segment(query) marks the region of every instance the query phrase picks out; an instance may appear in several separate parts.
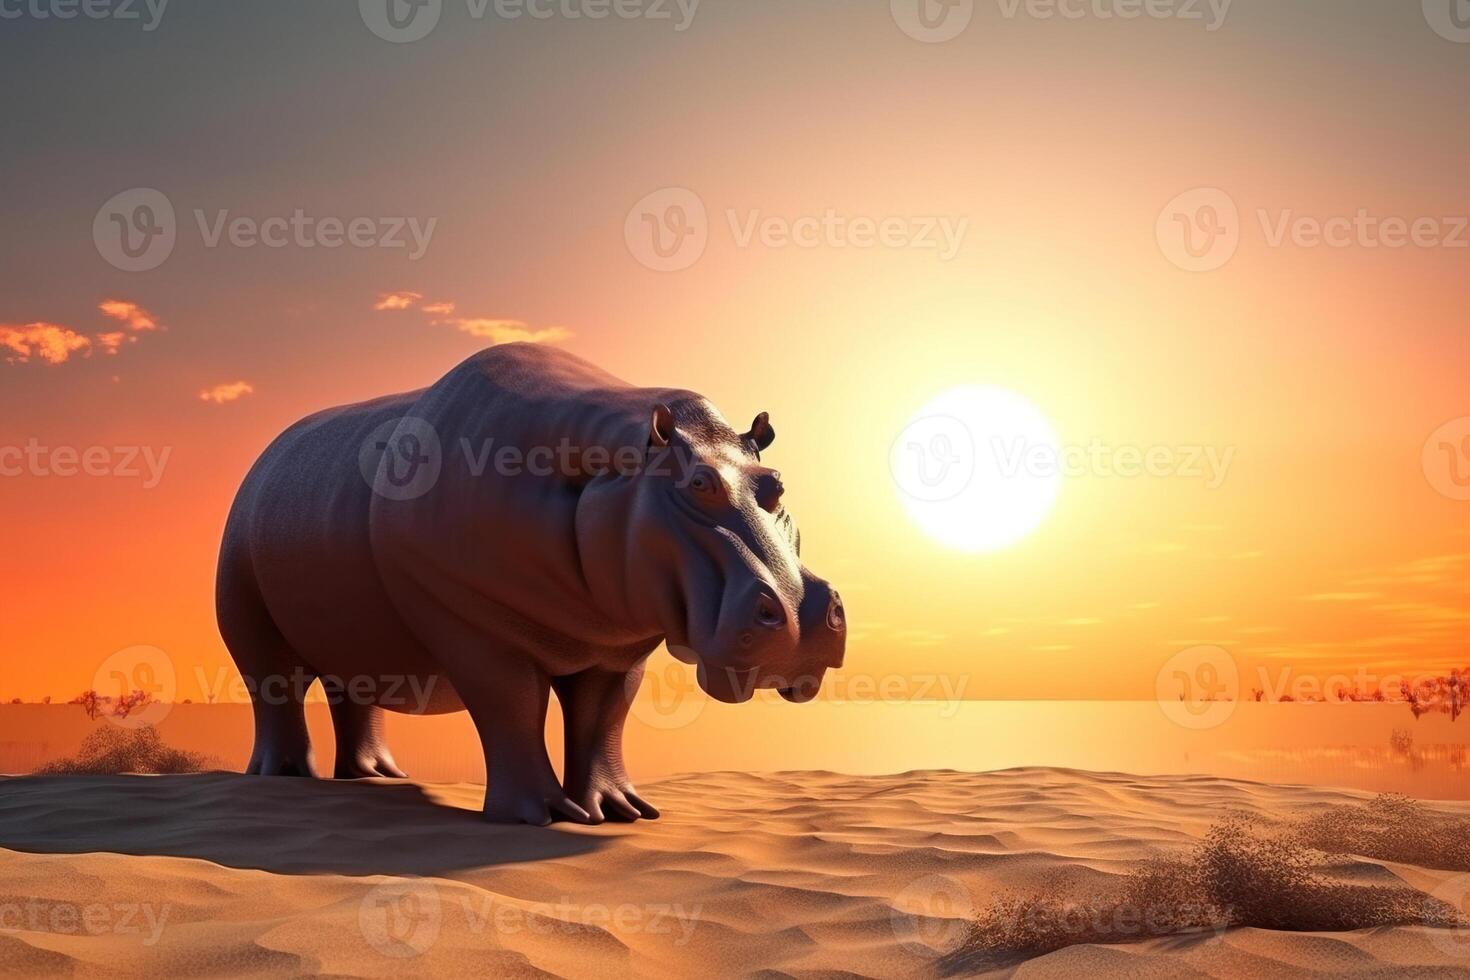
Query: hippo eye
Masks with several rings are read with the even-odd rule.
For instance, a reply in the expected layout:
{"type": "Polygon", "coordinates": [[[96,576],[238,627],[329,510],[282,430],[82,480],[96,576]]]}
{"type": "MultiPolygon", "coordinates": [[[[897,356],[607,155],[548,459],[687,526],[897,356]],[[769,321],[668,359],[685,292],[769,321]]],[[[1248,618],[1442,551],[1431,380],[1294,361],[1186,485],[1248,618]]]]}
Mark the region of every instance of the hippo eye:
{"type": "Polygon", "coordinates": [[[694,475],[690,482],[691,489],[698,493],[705,494],[711,493],[714,489],[714,484],[712,479],[708,474],[700,472],[694,475]]]}

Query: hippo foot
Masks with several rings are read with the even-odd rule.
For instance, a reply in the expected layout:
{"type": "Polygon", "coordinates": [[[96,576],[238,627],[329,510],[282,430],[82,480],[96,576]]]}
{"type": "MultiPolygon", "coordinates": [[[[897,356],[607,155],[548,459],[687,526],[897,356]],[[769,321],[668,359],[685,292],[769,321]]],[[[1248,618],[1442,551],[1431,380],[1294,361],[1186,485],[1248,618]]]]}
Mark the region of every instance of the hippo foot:
{"type": "Polygon", "coordinates": [[[570,796],[586,810],[592,824],[599,824],[605,821],[620,822],[632,822],[642,819],[659,819],[659,811],[641,798],[629,780],[608,776],[593,776],[578,785],[568,784],[567,789],[570,796]]]}
{"type": "Polygon", "coordinates": [[[376,753],[361,753],[348,757],[338,758],[334,768],[334,779],[390,778],[405,779],[409,777],[397,765],[391,754],[383,750],[376,753]]]}
{"type": "Polygon", "coordinates": [[[317,774],[310,759],[297,759],[290,756],[266,752],[253,756],[245,771],[246,775],[280,776],[310,778],[316,778],[317,774]]]}
{"type": "Polygon", "coordinates": [[[566,794],[556,782],[553,774],[549,772],[543,776],[528,778],[497,778],[487,788],[483,813],[485,819],[493,823],[528,824],[535,826],[547,826],[556,820],[568,820],[575,823],[588,824],[593,822],[588,812],[566,794]]]}

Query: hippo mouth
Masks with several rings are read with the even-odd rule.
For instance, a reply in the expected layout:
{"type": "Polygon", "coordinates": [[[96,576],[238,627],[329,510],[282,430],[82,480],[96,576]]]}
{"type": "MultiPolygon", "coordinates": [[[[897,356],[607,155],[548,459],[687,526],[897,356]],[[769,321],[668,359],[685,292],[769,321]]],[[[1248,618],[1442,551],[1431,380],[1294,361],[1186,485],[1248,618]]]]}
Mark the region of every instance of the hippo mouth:
{"type": "Polygon", "coordinates": [[[777,688],[779,695],[788,702],[799,704],[807,703],[815,699],[820,689],[820,679],[809,685],[798,685],[777,688]]]}
{"type": "Polygon", "coordinates": [[[714,666],[697,657],[697,678],[700,688],[712,698],[723,703],[738,704],[751,700],[757,690],[776,690],[782,699],[790,703],[803,704],[814,700],[819,694],[825,669],[809,674],[788,678],[772,675],[763,676],[759,668],[742,668],[714,666]]]}

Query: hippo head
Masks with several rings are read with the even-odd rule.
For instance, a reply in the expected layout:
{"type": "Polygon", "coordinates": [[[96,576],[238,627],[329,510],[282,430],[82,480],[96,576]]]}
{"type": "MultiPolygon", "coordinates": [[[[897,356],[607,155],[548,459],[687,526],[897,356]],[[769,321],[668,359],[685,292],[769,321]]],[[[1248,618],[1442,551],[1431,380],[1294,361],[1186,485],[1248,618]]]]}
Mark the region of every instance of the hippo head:
{"type": "Polygon", "coordinates": [[[825,670],[842,666],[847,628],[842,601],[831,585],[805,568],[800,561],[800,535],[783,502],[784,487],[779,472],[763,464],[760,456],[775,439],[767,414],[758,415],[747,432],[739,435],[705,400],[691,395],[649,408],[647,464],[634,473],[621,473],[601,489],[595,504],[579,507],[578,534],[589,585],[619,591],[616,601],[632,622],[657,628],[674,657],[697,666],[699,684],[712,698],[732,704],[748,700],[758,688],[776,688],[787,701],[806,702],[817,696],[825,670]],[[589,559],[587,545],[596,539],[617,544],[589,559]]]}

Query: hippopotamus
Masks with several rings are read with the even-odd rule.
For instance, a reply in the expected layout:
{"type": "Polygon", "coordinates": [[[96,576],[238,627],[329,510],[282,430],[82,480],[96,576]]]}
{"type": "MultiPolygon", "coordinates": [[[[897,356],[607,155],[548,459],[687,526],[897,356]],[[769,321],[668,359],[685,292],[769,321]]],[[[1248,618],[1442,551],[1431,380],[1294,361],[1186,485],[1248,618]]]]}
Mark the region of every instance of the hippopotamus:
{"type": "Polygon", "coordinates": [[[806,569],[780,474],[762,461],[776,434],[765,412],[739,434],[705,397],[684,389],[635,387],[558,347],[513,342],[475,353],[427,388],[322,411],[292,425],[271,443],[245,477],[226,522],[216,581],[220,632],[251,694],[256,738],[247,773],[265,776],[316,775],[303,706],[307,687],[319,680],[328,698],[336,741],[335,778],[404,777],[384,739],[383,710],[434,714],[467,709],[478,732],[486,765],[485,819],[503,823],[631,821],[659,816],[626,775],[622,728],[649,657],[661,645],[697,669],[698,683],[709,696],[730,704],[749,700],[757,689],[774,688],[788,701],[805,702],[817,695],[825,671],[842,665],[847,622],[835,588],[806,569]],[[565,718],[563,778],[558,782],[544,742],[546,711],[554,690],[565,718]]]}

